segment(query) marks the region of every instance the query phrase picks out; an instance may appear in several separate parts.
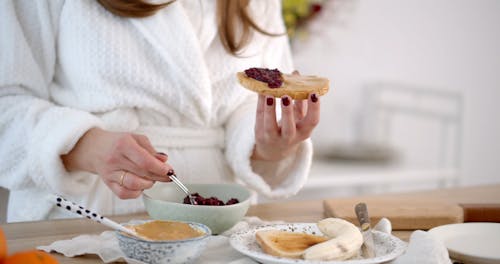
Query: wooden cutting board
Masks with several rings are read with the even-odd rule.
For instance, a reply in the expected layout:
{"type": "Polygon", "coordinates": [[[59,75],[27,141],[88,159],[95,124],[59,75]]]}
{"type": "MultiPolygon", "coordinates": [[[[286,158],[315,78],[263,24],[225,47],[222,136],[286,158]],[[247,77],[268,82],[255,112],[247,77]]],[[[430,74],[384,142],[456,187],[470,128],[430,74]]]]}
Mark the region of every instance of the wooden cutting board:
{"type": "Polygon", "coordinates": [[[360,202],[366,203],[367,205],[372,225],[375,225],[382,217],[386,217],[391,221],[393,230],[412,230],[419,229],[426,230],[440,225],[463,222],[464,216],[464,212],[462,207],[458,205],[445,202],[435,201],[417,201],[413,199],[368,198],[361,199],[345,198],[343,199],[331,199],[323,201],[325,217],[337,217],[345,219],[356,225],[359,225],[354,209],[355,205],[360,202]]]}
{"type": "Polygon", "coordinates": [[[464,222],[493,222],[500,223],[500,204],[496,203],[484,203],[482,204],[459,204],[463,208],[464,216],[464,222]]]}

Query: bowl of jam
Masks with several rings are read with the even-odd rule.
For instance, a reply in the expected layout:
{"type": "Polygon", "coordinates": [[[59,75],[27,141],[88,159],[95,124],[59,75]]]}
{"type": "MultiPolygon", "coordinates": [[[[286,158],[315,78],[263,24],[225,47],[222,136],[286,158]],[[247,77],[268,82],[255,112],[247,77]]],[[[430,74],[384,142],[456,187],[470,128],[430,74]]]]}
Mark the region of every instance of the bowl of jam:
{"type": "Polygon", "coordinates": [[[251,194],[250,190],[241,185],[228,183],[214,184],[185,184],[196,201],[195,205],[190,204],[189,199],[174,183],[158,183],[152,188],[144,191],[143,196],[143,200],[147,213],[151,218],[159,220],[184,221],[201,223],[209,227],[213,234],[219,234],[231,228],[244,217],[248,210],[250,203],[251,194]]]}

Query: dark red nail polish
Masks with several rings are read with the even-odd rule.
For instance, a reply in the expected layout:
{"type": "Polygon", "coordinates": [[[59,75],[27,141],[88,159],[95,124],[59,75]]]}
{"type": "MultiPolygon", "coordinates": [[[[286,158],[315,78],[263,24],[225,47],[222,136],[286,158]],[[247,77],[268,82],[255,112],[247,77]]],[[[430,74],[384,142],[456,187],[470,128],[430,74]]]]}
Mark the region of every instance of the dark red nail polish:
{"type": "Polygon", "coordinates": [[[311,97],[312,102],[316,103],[318,100],[318,98],[316,94],[312,94],[311,97]]]}
{"type": "Polygon", "coordinates": [[[167,176],[171,176],[175,174],[174,170],[170,169],[167,173],[167,176]]]}
{"type": "Polygon", "coordinates": [[[274,102],[274,98],[270,97],[269,96],[266,100],[266,102],[268,106],[272,106],[274,102]]]}
{"type": "Polygon", "coordinates": [[[282,100],[284,106],[288,106],[290,103],[290,99],[287,97],[283,97],[282,100]]]}
{"type": "Polygon", "coordinates": [[[161,152],[157,152],[157,154],[165,156],[169,157],[168,156],[166,153],[161,152]]]}

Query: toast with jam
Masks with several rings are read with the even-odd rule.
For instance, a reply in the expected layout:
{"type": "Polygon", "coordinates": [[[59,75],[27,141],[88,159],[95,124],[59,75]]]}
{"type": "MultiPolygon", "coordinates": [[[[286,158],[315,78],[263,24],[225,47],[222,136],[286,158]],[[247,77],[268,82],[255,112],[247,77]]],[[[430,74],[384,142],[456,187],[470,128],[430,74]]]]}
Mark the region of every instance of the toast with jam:
{"type": "Polygon", "coordinates": [[[287,95],[294,99],[307,99],[309,95],[314,93],[318,96],[321,96],[327,93],[329,89],[329,80],[326,78],[310,75],[288,74],[281,73],[278,69],[256,68],[251,68],[239,73],[238,71],[237,76],[238,80],[242,86],[252,91],[262,94],[275,97],[281,97],[287,95]]]}

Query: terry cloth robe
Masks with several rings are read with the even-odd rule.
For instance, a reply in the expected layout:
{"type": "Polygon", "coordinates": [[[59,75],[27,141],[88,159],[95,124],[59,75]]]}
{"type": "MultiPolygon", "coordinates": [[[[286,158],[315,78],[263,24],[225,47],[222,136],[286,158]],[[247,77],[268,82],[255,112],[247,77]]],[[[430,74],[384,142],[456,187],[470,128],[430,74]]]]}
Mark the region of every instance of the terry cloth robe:
{"type": "MultiPolygon", "coordinates": [[[[0,186],[10,189],[7,221],[11,222],[70,217],[74,216],[55,206],[49,198],[51,194],[63,195],[68,199],[106,215],[112,215],[145,212],[142,198],[121,200],[112,193],[98,175],[86,172],[67,172],[59,156],[69,152],[85,132],[94,126],[113,131],[139,133],[148,137],[157,151],[167,153],[171,164],[182,181],[188,183],[240,182],[261,195],[273,198],[286,197],[297,193],[307,180],[312,156],[311,140],[304,141],[293,155],[279,162],[255,162],[250,159],[254,146],[254,130],[257,95],[239,86],[234,73],[250,67],[278,68],[286,73],[293,70],[287,36],[269,37],[255,32],[252,43],[240,57],[232,56],[224,50],[217,33],[216,1],[202,1],[186,0],[177,1],[150,17],[139,19],[118,17],[106,10],[95,0],[1,0],[0,5],[0,186]],[[265,181],[263,175],[271,175],[272,180],[265,181]]],[[[256,20],[267,32],[285,33],[279,0],[267,1],[254,1],[251,7],[256,20]]]]}

